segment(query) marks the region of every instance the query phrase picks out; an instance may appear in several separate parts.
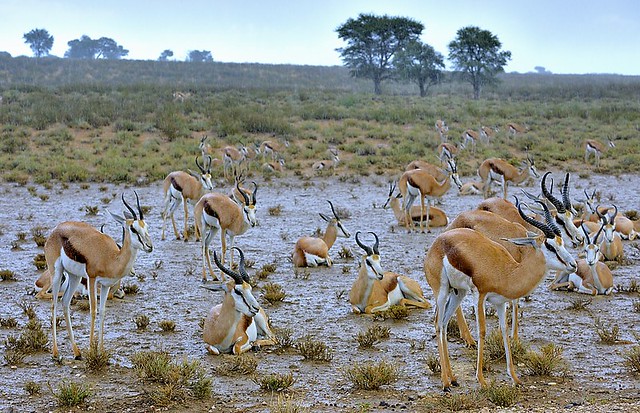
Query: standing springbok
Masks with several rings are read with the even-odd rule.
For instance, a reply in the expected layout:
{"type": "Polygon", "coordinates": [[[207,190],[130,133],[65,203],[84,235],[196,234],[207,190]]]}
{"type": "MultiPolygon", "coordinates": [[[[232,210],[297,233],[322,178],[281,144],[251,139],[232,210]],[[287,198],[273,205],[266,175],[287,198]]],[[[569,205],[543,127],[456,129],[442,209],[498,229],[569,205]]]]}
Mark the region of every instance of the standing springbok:
{"type": "Polygon", "coordinates": [[[266,140],[261,143],[260,147],[260,151],[264,160],[269,153],[271,155],[272,161],[276,160],[282,151],[282,146],[289,147],[289,142],[285,140],[282,145],[278,142],[273,140],[266,140]]]}
{"type": "Polygon", "coordinates": [[[462,143],[463,143],[465,147],[469,147],[469,145],[471,145],[472,151],[475,155],[477,142],[479,138],[479,133],[473,130],[469,129],[463,133],[462,138],[462,143]]]}
{"type": "MultiPolygon", "coordinates": [[[[420,232],[424,232],[423,226],[424,218],[430,216],[429,212],[431,200],[440,197],[450,189],[452,179],[459,189],[462,185],[459,179],[455,163],[452,159],[448,159],[447,163],[449,167],[449,175],[444,181],[439,182],[430,174],[425,170],[421,169],[417,169],[404,172],[399,181],[398,186],[403,197],[404,207],[406,217],[405,224],[408,231],[411,232],[413,225],[413,221],[410,215],[410,209],[414,201],[419,197],[421,204],[420,232]],[[425,198],[427,198],[426,207],[425,206],[425,198]]],[[[426,220],[426,231],[430,232],[429,220],[426,220]]]]}
{"type": "Polygon", "coordinates": [[[435,123],[435,128],[438,133],[440,137],[441,142],[445,142],[447,139],[447,134],[449,129],[444,120],[438,119],[435,123]]]}
{"type": "Polygon", "coordinates": [[[476,378],[483,387],[487,385],[483,375],[483,360],[486,326],[485,303],[490,302],[496,307],[504,345],[508,372],[514,384],[520,384],[512,360],[505,313],[507,303],[522,297],[532,292],[543,279],[548,269],[565,270],[576,270],[576,262],[566,249],[555,223],[547,218],[546,224],[524,215],[519,204],[518,208],[522,218],[533,224],[543,232],[541,236],[510,239],[514,244],[527,247],[521,262],[517,262],[503,246],[477,231],[466,228],[459,228],[444,232],[437,237],[431,246],[424,261],[424,270],[428,282],[437,296],[435,324],[441,368],[441,378],[444,390],[449,391],[452,385],[458,384],[451,368],[447,339],[447,326],[450,319],[457,310],[466,294],[472,291],[477,297],[475,308],[478,332],[478,345],[476,378]]]}
{"type": "Polygon", "coordinates": [[[498,182],[503,188],[503,198],[507,199],[507,193],[508,183],[511,182],[516,185],[525,181],[531,175],[539,179],[539,175],[535,167],[533,158],[527,155],[527,159],[522,164],[522,170],[518,171],[515,167],[503,159],[499,158],[490,158],[483,161],[478,170],[478,174],[484,183],[483,192],[483,196],[485,199],[488,197],[490,188],[492,182],[498,182]]]}
{"type": "Polygon", "coordinates": [[[353,312],[357,314],[369,314],[388,310],[392,305],[407,305],[422,308],[430,308],[431,306],[426,299],[420,285],[414,280],[408,277],[391,272],[386,272],[381,269],[378,237],[374,232],[368,232],[375,237],[375,244],[370,247],[362,243],[359,239],[359,230],[355,236],[356,243],[365,253],[362,258],[358,275],[350,291],[349,298],[353,312]]]}
{"type": "Polygon", "coordinates": [[[285,168],[285,163],[284,159],[280,158],[279,157],[278,161],[266,162],[262,165],[265,170],[275,174],[280,174],[284,172],[285,168]]]}
{"type": "MultiPolygon", "coordinates": [[[[201,234],[202,260],[202,280],[206,283],[206,267],[213,278],[217,278],[214,274],[210,259],[209,247],[218,231],[220,231],[222,258],[223,264],[226,256],[227,246],[227,237],[229,238],[230,248],[234,246],[235,237],[244,234],[251,227],[256,227],[256,200],[257,184],[250,196],[239,187],[240,183],[236,182],[236,188],[243,201],[240,205],[223,193],[210,193],[205,195],[199,200],[194,208],[194,212],[197,232],[201,234]]],[[[231,261],[233,264],[233,254],[231,250],[231,261]]]]}
{"type": "MultiPolygon", "coordinates": [[[[196,156],[195,162],[202,173],[198,174],[190,170],[188,172],[178,171],[171,172],[165,179],[163,183],[164,199],[164,205],[162,215],[163,220],[161,238],[163,241],[165,238],[166,219],[170,217],[176,239],[180,239],[180,235],[177,229],[174,217],[174,213],[180,203],[183,202],[184,212],[184,240],[188,241],[188,202],[195,203],[207,191],[213,190],[213,185],[211,179],[211,157],[206,158],[208,161],[206,167],[200,165],[196,156]]],[[[198,238],[197,232],[195,237],[198,238]]]]}
{"type": "Polygon", "coordinates": [[[519,135],[520,135],[524,133],[529,129],[527,127],[513,122],[507,124],[507,130],[509,134],[514,136],[519,135]]]}
{"type": "Polygon", "coordinates": [[[489,143],[490,139],[494,137],[498,129],[494,127],[494,128],[483,126],[482,126],[480,130],[480,136],[482,140],[486,143],[489,143]]]}
{"type": "Polygon", "coordinates": [[[231,176],[235,176],[241,174],[240,166],[245,159],[243,152],[233,146],[229,145],[222,148],[223,160],[223,175],[225,179],[229,179],[231,176]]]}
{"type": "Polygon", "coordinates": [[[440,161],[444,163],[448,159],[452,159],[458,154],[459,150],[455,144],[447,142],[442,142],[438,147],[438,154],[440,161]]]}
{"type": "MultiPolygon", "coordinates": [[[[429,225],[433,227],[443,227],[448,225],[448,217],[444,211],[434,206],[430,207],[429,217],[422,216],[421,206],[414,205],[410,207],[409,215],[410,215],[414,225],[420,221],[420,219],[429,219],[429,225]]],[[[387,199],[382,208],[387,210],[387,207],[391,207],[398,224],[404,226],[406,217],[404,210],[402,209],[400,200],[403,196],[399,193],[394,196],[396,184],[391,182],[389,185],[389,191],[387,199]]]]}
{"type": "Polygon", "coordinates": [[[610,148],[614,148],[615,146],[614,142],[608,137],[608,146],[603,145],[600,141],[593,139],[589,139],[585,141],[585,151],[584,160],[585,164],[586,164],[590,155],[593,155],[595,159],[595,167],[598,168],[600,167],[600,159],[603,153],[607,150],[607,146],[610,148]]]}
{"type": "Polygon", "coordinates": [[[223,353],[240,354],[255,346],[276,345],[275,336],[269,326],[267,316],[253,295],[248,275],[245,269],[244,254],[239,248],[233,247],[240,255],[239,271],[235,272],[221,264],[214,250],[214,260],[219,269],[232,278],[220,285],[202,285],[201,287],[214,291],[223,290],[225,294],[223,302],[211,308],[209,313],[205,320],[203,328],[203,337],[207,351],[211,354],[216,355],[223,353]]]}
{"type": "Polygon", "coordinates": [[[292,255],[292,261],[295,267],[314,267],[322,265],[332,266],[332,261],[328,253],[338,236],[349,238],[350,234],[344,227],[340,219],[337,214],[331,201],[326,201],[330,204],[333,215],[333,219],[321,213],[319,214],[322,219],[327,222],[327,227],[324,234],[321,238],[305,236],[298,239],[294,247],[294,251],[292,255]]]}
{"type": "Polygon", "coordinates": [[[68,278],[68,283],[63,295],[62,302],[68,335],[71,341],[74,357],[80,359],[81,353],[75,341],[70,314],[70,302],[82,278],[87,278],[91,318],[90,331],[90,343],[94,342],[98,289],[100,290],[100,301],[98,335],[100,348],[103,348],[104,319],[109,288],[117,284],[123,276],[129,274],[139,250],[150,253],[153,248],[138,197],[136,192],[136,200],[139,217],[122,196],[122,202],[129,212],[121,216],[109,211],[112,218],[125,229],[125,236],[120,249],[113,239],[90,225],[82,222],[67,221],[56,226],[44,244],[45,258],[49,269],[53,272],[52,285],[52,311],[51,323],[53,334],[52,356],[58,359],[56,311],[59,293],[64,272],[68,278]]]}
{"type": "Polygon", "coordinates": [[[609,295],[613,289],[613,276],[608,266],[599,260],[601,255],[600,250],[596,240],[604,227],[603,223],[592,240],[584,227],[583,227],[586,243],[584,248],[585,258],[577,261],[577,271],[571,273],[563,272],[559,272],[556,278],[549,288],[553,290],[557,290],[563,288],[570,290],[574,290],[580,293],[594,295],[609,295]]]}

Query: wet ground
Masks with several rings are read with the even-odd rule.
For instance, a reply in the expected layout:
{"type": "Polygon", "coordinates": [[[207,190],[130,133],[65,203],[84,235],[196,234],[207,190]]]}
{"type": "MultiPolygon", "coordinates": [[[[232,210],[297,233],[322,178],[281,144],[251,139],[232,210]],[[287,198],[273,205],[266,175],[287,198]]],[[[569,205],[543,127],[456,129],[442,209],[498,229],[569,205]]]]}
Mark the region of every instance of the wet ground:
{"type": "MultiPolygon", "coordinates": [[[[426,368],[426,357],[437,354],[431,310],[413,310],[406,320],[378,321],[351,313],[347,294],[357,274],[357,258],[341,259],[337,253],[344,247],[351,249],[356,257],[361,253],[353,238],[356,231],[375,231],[379,236],[383,268],[410,276],[420,282],[431,304],[434,298],[421,269],[426,250],[442,228],[434,229],[431,234],[409,233],[397,225],[392,211],[380,209],[387,197],[387,177],[369,177],[357,179],[320,178],[308,181],[295,178],[258,180],[258,226],[235,240],[254,264],[248,272],[252,275],[265,264],[276,263],[277,270],[266,280],[282,285],[287,294],[284,302],[271,305],[263,299],[260,287],[253,290],[270,317],[274,328],[292,328],[294,339],[309,333],[335,350],[331,363],[307,362],[294,350],[279,352],[263,349],[254,354],[258,361],[257,374],[293,372],[296,381],[290,391],[295,401],[316,411],[374,411],[419,411],[425,409],[427,399],[442,392],[439,378],[426,368]],[[351,239],[338,239],[331,251],[335,266],[295,273],[289,258],[296,239],[326,226],[317,213],[331,214],[327,199],[350,216],[342,222],[352,235],[351,239]],[[355,391],[340,370],[356,361],[388,360],[400,368],[400,380],[377,391],[355,391]],[[360,349],[354,336],[374,323],[383,323],[391,329],[391,337],[368,350],[360,349]],[[282,210],[278,216],[267,211],[276,206],[282,210]]],[[[54,389],[64,379],[81,379],[90,383],[94,394],[82,409],[102,411],[152,411],[141,384],[131,369],[131,354],[143,350],[166,350],[177,358],[198,359],[214,378],[213,399],[173,410],[266,411],[272,398],[247,376],[218,377],[214,371],[223,358],[208,355],[202,343],[199,322],[213,305],[222,301],[222,294],[200,289],[201,267],[199,243],[174,240],[169,231],[167,240],[160,241],[162,192],[160,183],[133,188],[98,184],[47,189],[37,185],[31,189],[13,184],[0,184],[0,268],[15,271],[17,281],[0,282],[0,318],[16,317],[20,327],[0,330],[1,343],[10,335],[17,335],[27,321],[18,303],[34,303],[37,316],[49,326],[50,304],[27,294],[39,274],[32,261],[36,254],[44,252],[31,239],[31,228],[44,225],[47,234],[59,221],[80,220],[99,226],[106,222],[105,231],[119,240],[120,229],[104,215],[88,215],[85,206],[121,210],[120,194],[124,191],[129,200],[137,189],[142,205],[152,207],[147,218],[155,248],[151,254],[140,253],[134,267],[138,277],[126,276],[123,282],[140,286],[140,293],[107,303],[105,345],[113,351],[112,364],[104,374],[86,374],[83,361],[74,361],[66,331],[59,331],[59,344],[64,363],[55,365],[48,353],[29,354],[21,366],[1,365],[0,407],[17,411],[50,411],[57,406],[47,387],[48,382],[54,389]],[[152,321],[146,332],[138,332],[132,318],[145,313],[152,321]],[[28,380],[42,384],[42,395],[29,397],[22,387],[28,380]],[[176,332],[163,333],[157,324],[163,319],[176,322],[176,332]],[[17,242],[20,232],[27,233],[25,242],[17,242]]],[[[526,377],[519,368],[524,383],[517,409],[587,411],[600,407],[603,411],[640,409],[640,378],[624,368],[624,354],[633,344],[610,345],[601,343],[593,323],[597,316],[609,326],[619,325],[621,339],[637,344],[640,327],[640,315],[632,305],[640,299],[639,293],[620,293],[594,298],[587,311],[568,311],[571,300],[580,297],[577,293],[551,292],[546,288],[550,278],[531,294],[531,301],[521,302],[523,316],[520,326],[520,338],[535,349],[549,342],[562,347],[570,367],[568,378],[526,377]]],[[[640,210],[637,197],[640,176],[609,177],[594,175],[583,178],[572,176],[572,197],[579,200],[584,189],[601,191],[603,203],[616,203],[621,211],[640,210]]],[[[452,363],[461,385],[455,392],[466,392],[477,388],[474,372],[475,353],[464,348],[461,343],[451,342],[452,363]]],[[[638,278],[638,241],[624,242],[628,262],[613,271],[616,285],[628,286],[638,278]]],[[[476,207],[482,196],[459,196],[452,190],[443,197],[441,206],[452,220],[459,212],[476,207]]],[[[80,348],[88,348],[89,313],[72,308],[74,331],[80,348]]],[[[508,383],[503,363],[495,363],[485,377],[508,383]]],[[[467,313],[473,308],[469,297],[462,303],[467,313]]],[[[497,318],[491,317],[489,329],[497,328],[497,318]]],[[[218,185],[217,190],[227,192],[228,186],[218,185]]],[[[520,188],[510,188],[510,194],[518,194],[520,188]]],[[[528,190],[538,192],[530,180],[528,190]]],[[[177,212],[178,224],[182,229],[182,219],[177,212]]]]}

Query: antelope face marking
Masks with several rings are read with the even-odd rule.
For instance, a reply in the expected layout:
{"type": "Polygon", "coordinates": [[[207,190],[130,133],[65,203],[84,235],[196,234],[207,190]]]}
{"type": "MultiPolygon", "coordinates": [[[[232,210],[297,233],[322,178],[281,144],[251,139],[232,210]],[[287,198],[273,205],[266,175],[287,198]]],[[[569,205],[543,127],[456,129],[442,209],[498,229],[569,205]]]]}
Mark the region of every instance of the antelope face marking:
{"type": "Polygon", "coordinates": [[[350,234],[345,228],[339,220],[336,220],[336,225],[339,230],[338,233],[338,235],[343,237],[345,238],[349,238],[350,236],[350,234]]]}
{"type": "Polygon", "coordinates": [[[211,191],[213,190],[213,185],[211,179],[211,174],[207,173],[202,175],[200,181],[204,189],[211,191]]]}
{"type": "Polygon", "coordinates": [[[366,267],[368,276],[373,279],[382,280],[384,275],[383,276],[383,271],[380,264],[380,256],[377,254],[366,257],[365,262],[366,267]]]}
{"type": "Polygon", "coordinates": [[[544,245],[542,251],[545,256],[548,268],[554,270],[573,272],[577,269],[577,263],[571,254],[567,251],[561,236],[556,235],[554,238],[548,238],[544,241],[544,245]]]}
{"type": "Polygon", "coordinates": [[[585,250],[584,250],[586,255],[585,259],[588,265],[591,266],[595,265],[598,262],[599,258],[599,247],[595,244],[590,244],[586,246],[585,250]]]}
{"type": "Polygon", "coordinates": [[[243,283],[235,286],[232,291],[235,304],[235,308],[241,313],[249,317],[255,316],[259,311],[260,307],[257,301],[253,295],[251,291],[251,287],[248,283],[244,282],[243,283]]]}
{"type": "Polygon", "coordinates": [[[148,253],[153,251],[153,247],[152,242],[150,236],[148,232],[148,228],[144,220],[128,220],[129,225],[128,226],[131,236],[132,245],[137,249],[141,249],[148,253]]]}
{"type": "Polygon", "coordinates": [[[255,205],[246,205],[243,207],[245,215],[251,227],[255,227],[257,223],[256,216],[256,210],[255,205]]]}

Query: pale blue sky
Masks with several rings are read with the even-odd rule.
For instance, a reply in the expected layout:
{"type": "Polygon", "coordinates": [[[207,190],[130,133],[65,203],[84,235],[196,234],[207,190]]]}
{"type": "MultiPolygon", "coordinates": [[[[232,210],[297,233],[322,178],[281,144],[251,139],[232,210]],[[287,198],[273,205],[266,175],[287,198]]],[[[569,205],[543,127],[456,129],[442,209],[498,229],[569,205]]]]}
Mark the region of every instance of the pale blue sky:
{"type": "Polygon", "coordinates": [[[184,60],[189,50],[209,50],[215,61],[313,65],[342,65],[336,49],[345,45],[337,36],[335,29],[349,18],[356,18],[361,13],[408,17],[425,25],[422,40],[447,57],[448,43],[455,38],[458,28],[473,25],[492,32],[513,55],[506,71],[528,72],[541,65],[553,73],[612,73],[640,75],[640,1],[636,0],[448,0],[325,0],[319,1],[297,0],[208,0],[177,1],[165,0],[0,0],[0,50],[16,55],[33,56],[29,46],[24,43],[23,35],[36,27],[46,29],[54,38],[53,54],[61,57],[68,48],[67,42],[87,35],[92,38],[109,37],[130,51],[127,59],[157,59],[164,49],[174,51],[174,59],[184,60]]]}

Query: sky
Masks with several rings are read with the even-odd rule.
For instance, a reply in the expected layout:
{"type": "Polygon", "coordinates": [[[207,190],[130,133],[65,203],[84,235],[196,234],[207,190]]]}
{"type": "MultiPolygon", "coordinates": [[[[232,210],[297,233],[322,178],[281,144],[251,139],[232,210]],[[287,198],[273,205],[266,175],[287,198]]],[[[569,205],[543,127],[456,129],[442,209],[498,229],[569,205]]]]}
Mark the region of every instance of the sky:
{"type": "Polygon", "coordinates": [[[109,37],[129,51],[125,59],[156,60],[165,49],[173,50],[175,60],[184,60],[191,50],[209,50],[215,61],[224,62],[334,66],[343,64],[336,49],[347,45],[337,35],[335,28],[362,13],[406,17],[422,23],[425,27],[421,39],[447,58],[449,44],[462,27],[476,26],[497,36],[502,43],[502,49],[512,52],[512,58],[504,69],[508,72],[530,73],[538,65],[553,73],[613,73],[627,75],[640,75],[640,1],[636,0],[300,0],[101,0],[0,0],[0,50],[15,56],[34,56],[28,44],[24,43],[23,35],[34,29],[45,29],[55,38],[51,54],[62,57],[68,49],[68,42],[86,35],[93,39],[109,37]]]}

